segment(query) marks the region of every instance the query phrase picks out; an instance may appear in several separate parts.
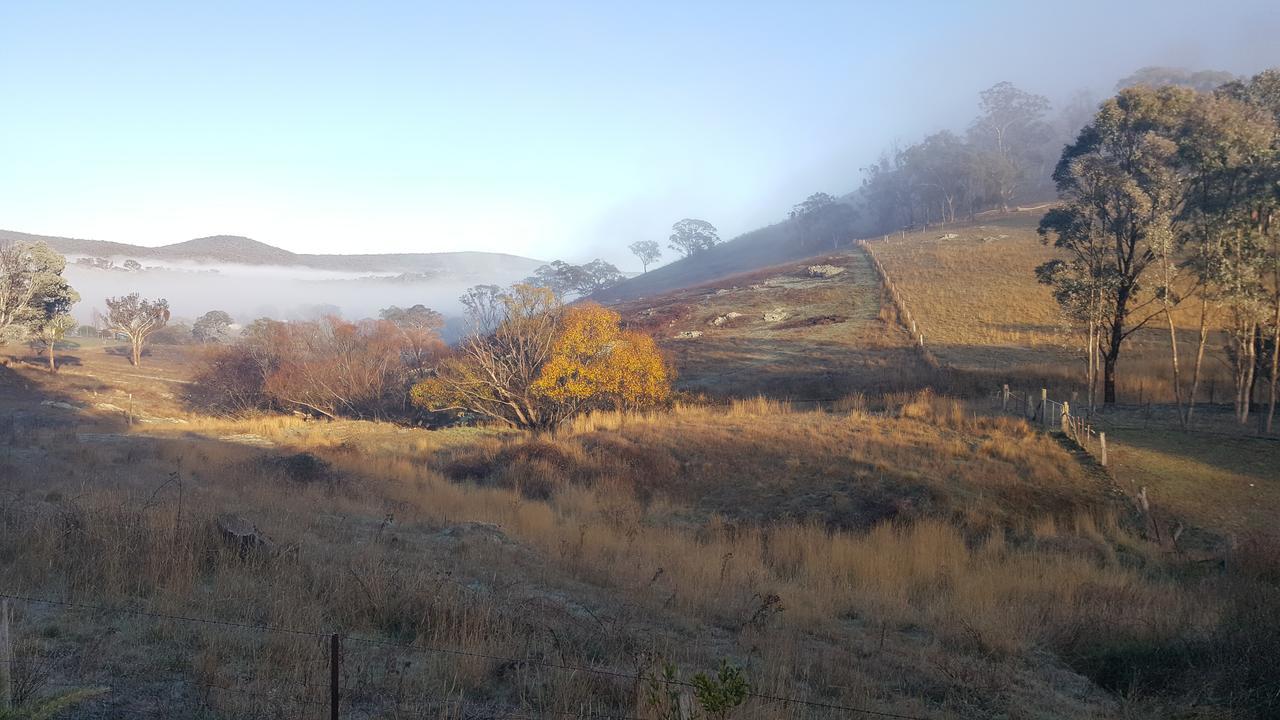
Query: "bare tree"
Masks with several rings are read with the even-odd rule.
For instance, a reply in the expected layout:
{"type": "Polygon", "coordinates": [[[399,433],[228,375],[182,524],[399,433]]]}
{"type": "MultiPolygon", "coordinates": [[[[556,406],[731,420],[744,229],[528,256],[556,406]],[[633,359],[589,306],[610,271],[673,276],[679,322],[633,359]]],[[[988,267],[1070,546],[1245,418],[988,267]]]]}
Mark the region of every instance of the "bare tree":
{"type": "Polygon", "coordinates": [[[105,299],[108,310],[105,318],[107,329],[128,336],[131,346],[130,362],[135,366],[140,365],[143,348],[148,337],[165,326],[171,316],[167,299],[150,300],[141,298],[137,292],[125,296],[105,299]]]}

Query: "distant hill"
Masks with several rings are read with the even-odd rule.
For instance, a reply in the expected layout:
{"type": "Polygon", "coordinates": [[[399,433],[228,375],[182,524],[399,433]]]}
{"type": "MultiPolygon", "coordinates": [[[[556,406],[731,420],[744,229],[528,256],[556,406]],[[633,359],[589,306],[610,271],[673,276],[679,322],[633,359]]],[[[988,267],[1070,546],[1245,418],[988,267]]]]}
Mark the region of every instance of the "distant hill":
{"type": "Polygon", "coordinates": [[[371,254],[305,254],[295,253],[245,237],[225,235],[205,237],[157,247],[147,247],[107,241],[44,236],[0,229],[0,241],[43,241],[59,252],[68,255],[125,259],[156,262],[224,263],[265,266],[289,266],[348,272],[434,273],[448,275],[490,275],[501,277],[529,275],[541,265],[542,261],[504,253],[462,252],[371,254]]]}

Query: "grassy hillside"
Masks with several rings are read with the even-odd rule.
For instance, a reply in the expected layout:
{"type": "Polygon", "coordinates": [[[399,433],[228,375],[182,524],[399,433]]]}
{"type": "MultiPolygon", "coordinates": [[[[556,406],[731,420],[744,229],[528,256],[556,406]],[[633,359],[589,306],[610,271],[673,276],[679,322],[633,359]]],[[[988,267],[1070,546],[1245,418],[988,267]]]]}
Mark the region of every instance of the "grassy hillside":
{"type": "Polygon", "coordinates": [[[855,392],[875,393],[924,387],[929,371],[911,349],[908,337],[882,313],[881,290],[864,254],[845,252],[756,270],[655,297],[618,303],[614,306],[631,325],[652,333],[676,365],[679,388],[720,398],[756,395],[803,400],[834,400],[855,392]],[[812,276],[808,267],[820,265],[839,269],[832,277],[812,276]]]}
{"type": "MultiPolygon", "coordinates": [[[[180,403],[184,357],[159,355],[139,371],[105,348],[85,346],[71,372],[49,377],[20,362],[2,371],[0,467],[10,481],[0,516],[0,580],[9,591],[76,602],[293,628],[330,629],[384,642],[425,645],[468,654],[438,656],[349,641],[345,661],[349,717],[409,716],[431,699],[464,699],[474,711],[500,716],[517,711],[656,715],[631,675],[670,660],[687,676],[727,659],[744,667],[755,692],[932,717],[1153,717],[1104,691],[1138,679],[1106,669],[1131,646],[1169,652],[1190,633],[1213,637],[1226,616],[1164,571],[1161,551],[1138,538],[1107,479],[1074,462],[1061,446],[1016,420],[974,418],[960,404],[928,396],[894,395],[867,405],[855,396],[832,410],[799,410],[773,400],[584,418],[551,437],[476,427],[434,432],[370,423],[315,423],[289,417],[222,421],[189,413],[180,403]],[[244,558],[219,538],[215,517],[236,512],[268,534],[278,550],[244,558]],[[563,666],[602,667],[615,675],[564,671],[563,666]],[[123,422],[131,399],[134,425],[123,422]]],[[[106,684],[114,690],[91,704],[94,713],[137,714],[162,702],[169,712],[309,717],[324,693],[324,647],[310,638],[23,605],[17,626],[23,657],[39,654],[46,683],[106,684]]],[[[843,713],[750,700],[734,717],[843,717],[843,713]]]]}
{"type": "Polygon", "coordinates": [[[679,259],[640,275],[628,279],[595,295],[591,298],[603,303],[651,297],[696,286],[825,252],[834,248],[799,245],[792,221],[784,221],[749,232],[689,257],[679,259]]]}
{"type": "MultiPolygon", "coordinates": [[[[870,247],[899,287],[928,344],[940,361],[962,370],[978,371],[1018,383],[1051,384],[1060,397],[1080,389],[1084,379],[1083,337],[1066,322],[1048,287],[1036,283],[1034,267],[1056,256],[1054,248],[1045,245],[1035,231],[1043,211],[1035,210],[1004,215],[992,214],[976,223],[909,233],[871,241],[870,247]]],[[[1118,370],[1118,392],[1123,403],[1172,402],[1167,330],[1161,320],[1134,335],[1125,344],[1118,370]]],[[[1229,399],[1230,381],[1221,337],[1215,333],[1207,350],[1201,400],[1221,402],[1229,399]]],[[[1175,316],[1182,330],[1180,344],[1184,358],[1194,357],[1193,339],[1197,320],[1189,308],[1175,316]]]]}

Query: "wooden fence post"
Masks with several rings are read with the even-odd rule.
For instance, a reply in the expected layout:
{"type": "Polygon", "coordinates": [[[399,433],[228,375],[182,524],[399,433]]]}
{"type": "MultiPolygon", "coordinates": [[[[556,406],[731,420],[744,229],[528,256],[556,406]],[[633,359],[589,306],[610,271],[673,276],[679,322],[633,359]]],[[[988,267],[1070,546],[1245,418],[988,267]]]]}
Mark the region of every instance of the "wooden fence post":
{"type": "Polygon", "coordinates": [[[1008,404],[1010,393],[1009,387],[1007,383],[1002,385],[1002,412],[1007,412],[1008,404]]]}
{"type": "Polygon", "coordinates": [[[0,601],[0,711],[8,711],[12,709],[12,668],[14,656],[12,650],[11,627],[11,617],[12,611],[8,600],[0,601]]]}
{"type": "Polygon", "coordinates": [[[1047,394],[1047,388],[1042,388],[1041,392],[1040,409],[1045,429],[1048,430],[1051,422],[1049,416],[1047,394]]]}
{"type": "Polygon", "coordinates": [[[1100,464],[1104,467],[1108,465],[1106,436],[1105,432],[1099,432],[1100,452],[1100,464]]]}
{"type": "Polygon", "coordinates": [[[1025,394],[1025,417],[1030,420],[1034,418],[1033,403],[1030,393],[1029,392],[1025,394]]]}
{"type": "Polygon", "coordinates": [[[340,676],[340,636],[335,633],[330,635],[330,720],[339,720],[340,692],[339,688],[340,676]]]}
{"type": "Polygon", "coordinates": [[[1069,436],[1071,435],[1070,425],[1071,421],[1069,402],[1064,401],[1062,404],[1061,418],[1060,419],[1061,429],[1063,433],[1069,436]]]}

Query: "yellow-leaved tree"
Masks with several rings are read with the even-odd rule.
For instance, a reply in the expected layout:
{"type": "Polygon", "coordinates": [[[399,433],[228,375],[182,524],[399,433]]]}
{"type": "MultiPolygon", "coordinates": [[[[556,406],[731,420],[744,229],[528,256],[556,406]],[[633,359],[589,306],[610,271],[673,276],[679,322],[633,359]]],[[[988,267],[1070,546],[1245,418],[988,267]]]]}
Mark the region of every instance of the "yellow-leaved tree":
{"type": "Polygon", "coordinates": [[[651,406],[663,401],[669,396],[671,372],[651,337],[639,332],[621,330],[621,317],[614,311],[592,304],[567,309],[549,360],[542,368],[534,389],[553,401],[573,406],[577,410],[587,407],[610,406],[621,409],[651,406]]]}
{"type": "Polygon", "coordinates": [[[473,324],[472,331],[437,368],[431,376],[412,387],[411,399],[419,406],[432,411],[461,411],[524,428],[553,428],[571,416],[595,407],[637,408],[662,402],[669,396],[672,373],[652,339],[641,333],[622,330],[619,314],[593,304],[565,308],[549,290],[521,284],[504,291],[492,286],[478,286],[462,298],[473,324]]]}

